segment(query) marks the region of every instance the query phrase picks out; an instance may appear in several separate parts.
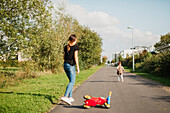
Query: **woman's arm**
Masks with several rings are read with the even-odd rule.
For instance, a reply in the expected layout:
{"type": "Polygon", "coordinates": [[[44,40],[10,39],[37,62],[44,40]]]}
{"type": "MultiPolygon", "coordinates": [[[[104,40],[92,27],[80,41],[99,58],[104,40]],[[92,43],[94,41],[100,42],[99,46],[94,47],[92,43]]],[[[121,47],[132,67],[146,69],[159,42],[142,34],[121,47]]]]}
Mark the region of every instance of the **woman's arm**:
{"type": "Polygon", "coordinates": [[[77,68],[77,73],[78,75],[80,71],[79,66],[78,51],[79,50],[76,50],[74,55],[76,56],[74,56],[77,68]]]}

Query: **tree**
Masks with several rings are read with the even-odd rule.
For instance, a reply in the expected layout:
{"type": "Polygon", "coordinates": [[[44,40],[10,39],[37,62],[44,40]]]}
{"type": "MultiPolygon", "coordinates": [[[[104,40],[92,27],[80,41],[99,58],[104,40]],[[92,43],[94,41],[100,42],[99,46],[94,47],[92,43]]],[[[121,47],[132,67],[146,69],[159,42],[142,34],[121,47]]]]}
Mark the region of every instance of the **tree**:
{"type": "Polygon", "coordinates": [[[82,33],[81,39],[79,43],[80,53],[80,65],[85,68],[85,69],[90,67],[95,64],[98,64],[100,61],[102,49],[101,47],[102,45],[102,40],[98,34],[96,32],[92,31],[87,27],[83,28],[83,29],[81,33],[82,33]]]}
{"type": "Polygon", "coordinates": [[[162,35],[160,39],[160,42],[156,43],[154,46],[154,47],[158,47],[164,45],[170,44],[170,33],[165,34],[167,35],[162,35]]]}
{"type": "Polygon", "coordinates": [[[17,52],[20,51],[29,46],[28,44],[29,44],[31,38],[36,36],[35,34],[31,35],[33,30],[36,31],[39,29],[40,29],[39,23],[43,23],[45,21],[44,18],[49,16],[49,12],[46,9],[51,7],[48,7],[49,1],[47,0],[42,1],[38,0],[2,0],[0,4],[1,8],[0,13],[0,20],[1,42],[4,40],[6,40],[6,44],[1,45],[1,49],[2,48],[6,49],[3,54],[5,54],[7,60],[9,59],[11,55],[17,55],[17,52]]]}
{"type": "Polygon", "coordinates": [[[114,58],[111,62],[111,63],[115,63],[115,59],[114,58]]]}
{"type": "MultiPolygon", "coordinates": [[[[3,0],[0,3],[1,8],[0,11],[0,56],[4,55],[6,57],[5,59],[9,60],[11,55],[15,55],[19,52],[24,53],[25,57],[31,59],[29,63],[33,63],[34,68],[31,70],[38,70],[45,71],[50,70],[53,72],[59,70],[63,63],[63,48],[67,43],[68,38],[71,34],[75,34],[78,38],[79,48],[80,46],[80,53],[79,55],[81,67],[88,68],[95,64],[99,63],[102,50],[101,48],[102,44],[102,40],[98,34],[90,29],[90,28],[79,25],[78,21],[68,14],[65,14],[65,8],[61,6],[56,11],[55,9],[55,14],[52,14],[53,6],[49,0],[3,0]]],[[[30,68],[29,64],[27,68],[30,68]]]]}
{"type": "Polygon", "coordinates": [[[102,61],[104,63],[106,63],[107,59],[107,57],[105,56],[103,56],[102,61]]]}
{"type": "Polygon", "coordinates": [[[165,34],[167,35],[162,35],[159,42],[154,45],[155,48],[159,50],[157,51],[161,51],[162,49],[159,48],[163,48],[163,52],[164,50],[165,52],[170,50],[167,48],[169,48],[170,40],[170,33],[165,34]],[[168,46],[165,48],[163,47],[168,46]]]}
{"type": "Polygon", "coordinates": [[[110,61],[108,59],[107,63],[110,64],[110,61]]]}
{"type": "MultiPolygon", "coordinates": [[[[169,75],[170,62],[169,58],[170,60],[170,53],[168,49],[167,49],[163,52],[161,52],[157,54],[153,54],[152,56],[152,54],[147,52],[147,50],[145,50],[141,53],[140,54],[138,57],[138,59],[135,59],[136,63],[136,65],[135,65],[137,69],[143,72],[152,73],[154,73],[154,76],[156,76],[160,75],[166,77],[170,76],[169,75]]],[[[170,39],[170,35],[169,33],[167,34],[163,36],[162,35],[159,43],[158,41],[155,45],[156,49],[157,48],[161,46],[164,46],[168,44],[169,44],[170,39]]]]}
{"type": "Polygon", "coordinates": [[[118,58],[119,61],[123,61],[123,58],[121,54],[118,58]]]}
{"type": "Polygon", "coordinates": [[[55,33],[54,31],[53,35],[55,43],[53,43],[52,48],[53,46],[53,50],[52,54],[53,53],[51,57],[53,59],[52,62],[53,67],[52,68],[52,69],[56,68],[54,69],[58,70],[60,66],[61,67],[64,61],[63,60],[63,54],[64,46],[67,44],[68,38],[71,34],[75,34],[78,38],[78,42],[77,40],[78,43],[80,39],[81,40],[80,34],[82,29],[82,27],[83,26],[79,25],[78,21],[71,16],[72,15],[66,14],[65,13],[65,8],[62,4],[59,8],[58,6],[58,10],[55,10],[55,17],[53,21],[54,21],[53,26],[54,24],[54,29],[55,33]]]}

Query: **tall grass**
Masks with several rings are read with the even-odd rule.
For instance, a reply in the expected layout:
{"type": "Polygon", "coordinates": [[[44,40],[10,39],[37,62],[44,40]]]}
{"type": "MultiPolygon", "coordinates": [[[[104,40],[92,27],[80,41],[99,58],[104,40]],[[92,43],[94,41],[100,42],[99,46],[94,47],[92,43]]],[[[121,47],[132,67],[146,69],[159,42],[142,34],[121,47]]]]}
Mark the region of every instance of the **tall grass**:
{"type": "Polygon", "coordinates": [[[25,71],[21,68],[23,67],[4,67],[6,68],[0,67],[0,88],[6,87],[6,86],[10,85],[14,85],[19,82],[23,80],[23,79],[34,78],[38,76],[39,75],[39,71],[38,73],[34,72],[33,71],[28,73],[28,71],[25,71]]]}
{"type": "MultiPolygon", "coordinates": [[[[68,83],[68,79],[64,73],[62,74],[52,74],[44,76],[40,76],[36,78],[32,79],[26,79],[21,82],[20,82],[14,86],[7,86],[3,88],[0,89],[0,112],[2,113],[6,112],[10,112],[19,113],[17,112],[32,113],[40,112],[42,113],[47,112],[54,106],[59,102],[59,98],[63,95],[66,87],[68,83]]],[[[84,71],[81,71],[80,74],[77,75],[76,80],[76,85],[80,84],[85,81],[88,77],[102,67],[103,66],[97,66],[84,71]]]]}

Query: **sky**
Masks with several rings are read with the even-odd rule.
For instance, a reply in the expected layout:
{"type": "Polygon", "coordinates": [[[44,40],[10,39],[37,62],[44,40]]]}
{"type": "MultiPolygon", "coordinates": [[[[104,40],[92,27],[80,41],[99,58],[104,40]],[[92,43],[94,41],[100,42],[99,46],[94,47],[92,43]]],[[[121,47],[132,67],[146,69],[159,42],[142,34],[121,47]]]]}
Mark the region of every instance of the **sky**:
{"type": "Polygon", "coordinates": [[[109,60],[111,60],[114,53],[117,52],[121,51],[125,49],[130,49],[132,46],[132,29],[127,29],[128,25],[129,26],[133,27],[133,40],[134,46],[153,46],[155,43],[160,41],[160,36],[163,35],[167,34],[170,30],[170,0],[52,0],[55,6],[59,6],[57,5],[64,2],[66,5],[66,12],[73,16],[73,17],[77,19],[80,24],[81,25],[90,27],[91,30],[93,30],[98,33],[103,40],[102,39],[103,43],[102,50],[103,48],[102,56],[107,56],[109,60]]]}

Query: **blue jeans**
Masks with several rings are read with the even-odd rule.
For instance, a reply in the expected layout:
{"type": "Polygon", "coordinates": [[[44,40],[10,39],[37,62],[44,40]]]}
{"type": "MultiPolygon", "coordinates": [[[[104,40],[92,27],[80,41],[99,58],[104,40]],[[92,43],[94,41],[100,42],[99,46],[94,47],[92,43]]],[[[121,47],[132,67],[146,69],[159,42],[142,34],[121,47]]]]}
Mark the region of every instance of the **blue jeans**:
{"type": "Polygon", "coordinates": [[[67,76],[69,80],[69,83],[66,89],[64,96],[71,97],[72,97],[73,87],[75,83],[76,74],[75,70],[75,66],[73,66],[68,63],[64,63],[64,69],[67,76]]]}

